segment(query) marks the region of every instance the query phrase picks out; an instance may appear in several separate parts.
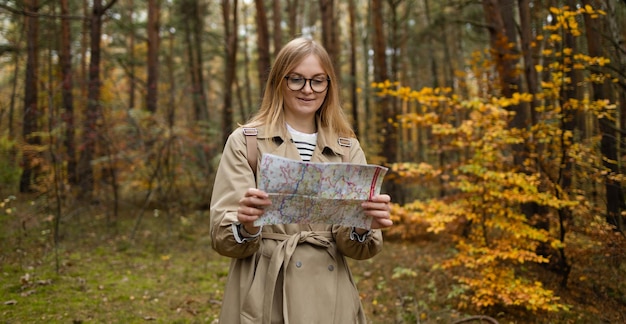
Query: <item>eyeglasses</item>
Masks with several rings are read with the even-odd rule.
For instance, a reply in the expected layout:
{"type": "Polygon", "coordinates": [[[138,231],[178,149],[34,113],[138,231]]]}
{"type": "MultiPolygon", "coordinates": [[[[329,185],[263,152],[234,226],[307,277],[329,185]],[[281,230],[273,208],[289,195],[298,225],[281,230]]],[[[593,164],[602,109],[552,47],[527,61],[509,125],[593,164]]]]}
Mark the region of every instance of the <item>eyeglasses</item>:
{"type": "Polygon", "coordinates": [[[287,81],[287,86],[290,90],[295,91],[300,91],[306,86],[307,80],[313,92],[320,93],[324,92],[328,87],[331,80],[327,77],[321,76],[309,79],[303,77],[298,75],[292,75],[288,76],[284,76],[287,81]]]}

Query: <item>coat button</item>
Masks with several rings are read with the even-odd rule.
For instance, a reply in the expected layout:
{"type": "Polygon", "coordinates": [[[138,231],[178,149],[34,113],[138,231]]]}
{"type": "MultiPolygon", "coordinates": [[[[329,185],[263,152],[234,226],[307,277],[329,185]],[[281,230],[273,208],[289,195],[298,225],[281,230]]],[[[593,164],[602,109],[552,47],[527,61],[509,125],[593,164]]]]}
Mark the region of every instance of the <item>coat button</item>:
{"type": "Polygon", "coordinates": [[[301,261],[297,261],[295,264],[297,268],[300,268],[302,266],[302,262],[301,261]]]}
{"type": "Polygon", "coordinates": [[[333,265],[329,265],[328,268],[329,271],[333,271],[334,270],[334,266],[333,265]]]}

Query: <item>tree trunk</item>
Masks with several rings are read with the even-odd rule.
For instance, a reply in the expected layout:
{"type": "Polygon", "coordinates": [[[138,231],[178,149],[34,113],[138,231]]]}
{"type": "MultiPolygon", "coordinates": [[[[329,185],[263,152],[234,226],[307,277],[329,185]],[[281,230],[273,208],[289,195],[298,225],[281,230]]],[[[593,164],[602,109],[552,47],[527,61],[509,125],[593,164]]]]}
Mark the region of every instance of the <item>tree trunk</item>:
{"type": "MultiPolygon", "coordinates": [[[[389,14],[387,22],[389,27],[388,28],[390,32],[388,35],[389,41],[389,46],[391,50],[390,61],[390,79],[396,81],[400,81],[401,76],[399,72],[399,49],[400,41],[399,28],[400,22],[398,18],[398,9],[399,3],[403,0],[388,0],[389,14]]],[[[393,100],[394,104],[394,110],[397,111],[397,100],[393,100]]]]}
{"type": "Polygon", "coordinates": [[[77,172],[80,190],[80,198],[89,199],[92,197],[94,189],[94,174],[91,164],[95,154],[96,145],[98,141],[98,130],[97,126],[101,113],[100,93],[101,89],[100,70],[101,50],[101,46],[100,42],[102,34],[102,15],[118,0],[111,0],[108,4],[104,5],[99,1],[94,1],[92,11],[90,22],[90,53],[88,89],[88,97],[86,111],[83,124],[82,149],[77,166],[77,172]]]}
{"type": "Polygon", "coordinates": [[[194,8],[186,1],[181,1],[180,6],[183,22],[183,30],[185,49],[187,57],[187,62],[186,62],[191,84],[191,92],[193,109],[191,119],[193,123],[199,120],[202,113],[202,104],[198,94],[198,85],[199,81],[198,78],[200,70],[198,70],[194,47],[194,45],[198,45],[192,40],[193,36],[192,18],[194,8]]]}
{"type": "MultiPolygon", "coordinates": [[[[18,134],[15,134],[14,119],[16,102],[17,94],[17,89],[19,81],[20,63],[20,52],[16,49],[13,54],[14,64],[15,67],[12,78],[11,95],[9,104],[8,121],[8,136],[9,140],[15,140],[18,134]]],[[[24,33],[23,34],[24,29],[22,29],[20,33],[19,40],[20,44],[22,42],[24,33]]],[[[14,154],[11,158],[13,163],[17,162],[16,161],[16,157],[14,154]]]]}
{"type": "Polygon", "coordinates": [[[282,47],[283,43],[282,36],[282,22],[281,7],[280,0],[273,0],[273,33],[274,53],[278,53],[282,47]]]}
{"type": "Polygon", "coordinates": [[[356,60],[357,52],[356,8],[355,4],[355,0],[349,0],[349,18],[350,22],[349,26],[350,48],[350,83],[351,103],[351,107],[353,122],[353,128],[357,138],[359,135],[359,112],[358,105],[357,82],[357,64],[356,60]]]}
{"type": "MultiPolygon", "coordinates": [[[[498,0],[484,0],[482,3],[490,37],[490,41],[491,53],[496,65],[500,82],[501,93],[505,97],[510,98],[514,92],[520,91],[520,81],[515,69],[518,60],[513,58],[513,53],[508,44],[517,42],[516,30],[507,31],[507,28],[515,28],[507,21],[514,21],[512,8],[513,8],[512,0],[503,0],[503,4],[498,0]]],[[[522,122],[525,118],[523,114],[519,116],[514,117],[522,122]]],[[[518,127],[524,124],[520,122],[513,122],[513,126],[518,127]]]]}
{"type": "MultiPolygon", "coordinates": [[[[556,191],[556,196],[561,199],[565,199],[570,193],[572,182],[573,163],[568,154],[571,145],[569,140],[565,136],[568,134],[574,134],[575,127],[576,113],[570,103],[570,99],[583,99],[578,96],[579,75],[577,71],[563,61],[567,55],[563,54],[563,58],[561,64],[566,65],[571,69],[563,74],[566,80],[570,80],[566,84],[562,85],[560,91],[560,107],[562,107],[561,128],[560,144],[561,150],[560,155],[561,159],[557,182],[562,190],[556,191]]],[[[555,260],[555,268],[561,276],[561,286],[566,288],[571,268],[563,248],[559,249],[559,255],[558,260],[555,260]]],[[[565,242],[566,230],[566,223],[571,220],[571,211],[565,207],[558,210],[559,226],[559,238],[561,242],[565,242]]],[[[563,49],[571,49],[571,53],[576,53],[578,47],[572,34],[568,31],[563,38],[562,53],[564,53],[563,49]]],[[[574,5],[569,8],[575,8],[574,0],[568,0],[568,5],[574,5]]]]}
{"type": "MultiPolygon", "coordinates": [[[[533,41],[532,34],[532,23],[529,0],[519,0],[518,5],[520,25],[519,29],[521,53],[523,60],[523,65],[522,67],[526,82],[526,92],[533,95],[534,100],[529,103],[524,111],[528,115],[521,121],[517,120],[516,123],[524,122],[525,127],[531,127],[539,122],[538,115],[536,111],[537,102],[536,95],[539,89],[538,76],[535,67],[533,52],[531,45],[533,41]]],[[[537,203],[532,202],[521,204],[522,213],[529,219],[535,219],[534,227],[549,231],[550,227],[550,221],[547,216],[548,208],[537,203]]],[[[537,156],[537,143],[536,145],[514,146],[513,150],[523,152],[524,157],[528,161],[520,161],[520,157],[515,157],[518,161],[514,162],[517,165],[530,165],[529,169],[537,169],[536,158],[530,158],[530,156],[537,156]]],[[[544,256],[549,256],[552,249],[549,244],[543,243],[539,243],[535,253],[544,256]]],[[[518,86],[522,87],[521,82],[518,86]]]]}
{"type": "Polygon", "coordinates": [[[335,7],[334,0],[320,0],[319,2],[322,28],[322,43],[332,60],[337,78],[341,81],[341,73],[339,51],[337,41],[337,24],[335,22],[335,7]]]}
{"type": "Polygon", "coordinates": [[[198,121],[205,121],[209,120],[210,114],[207,101],[207,89],[209,88],[210,84],[209,80],[205,81],[204,76],[203,43],[203,34],[205,33],[204,26],[204,18],[207,13],[207,9],[198,0],[194,0],[194,4],[197,9],[194,13],[193,18],[193,38],[196,44],[194,48],[196,52],[194,66],[197,82],[194,86],[195,96],[198,103],[198,121]]]}
{"type": "MultiPolygon", "coordinates": [[[[363,68],[362,80],[363,84],[368,85],[373,81],[370,77],[371,73],[371,63],[372,57],[370,51],[372,47],[372,43],[370,35],[374,34],[374,28],[372,20],[371,9],[370,10],[370,14],[367,14],[365,29],[366,33],[361,33],[362,37],[360,38],[361,44],[361,65],[363,68]]],[[[376,121],[375,115],[376,113],[372,111],[373,101],[371,94],[373,91],[370,86],[364,86],[363,97],[363,115],[365,116],[365,120],[363,124],[363,130],[359,132],[367,136],[366,140],[373,144],[378,142],[378,140],[370,130],[372,126],[372,123],[376,121]]],[[[372,8],[371,0],[368,0],[368,7],[372,8]]]]}
{"type": "Polygon", "coordinates": [[[225,64],[224,93],[224,107],[222,113],[222,131],[223,129],[222,138],[223,144],[225,144],[233,128],[233,110],[232,106],[233,96],[233,84],[235,77],[235,73],[237,49],[237,35],[238,19],[237,21],[238,0],[233,0],[232,13],[230,6],[230,0],[222,0],[222,6],[224,26],[225,42],[226,51],[225,64]]]}
{"type": "Polygon", "coordinates": [[[157,111],[158,99],[158,84],[159,46],[160,41],[159,32],[160,0],[148,0],[148,14],[147,31],[148,37],[147,70],[147,83],[146,106],[147,110],[154,114],[157,111]]]}
{"type": "Polygon", "coordinates": [[[97,124],[100,112],[100,78],[99,74],[100,70],[100,43],[102,23],[102,5],[100,1],[94,1],[91,18],[90,33],[90,57],[88,73],[89,77],[88,86],[88,97],[86,114],[84,118],[82,151],[78,163],[77,168],[81,193],[81,197],[88,198],[92,195],[94,187],[93,175],[93,171],[91,167],[91,162],[95,153],[95,149],[97,138],[97,124]]]}
{"type": "MultiPolygon", "coordinates": [[[[599,121],[599,127],[601,135],[601,142],[600,147],[603,158],[603,166],[611,171],[610,174],[615,175],[620,173],[618,165],[615,161],[619,161],[618,154],[618,144],[617,140],[619,135],[617,131],[618,126],[613,118],[601,117],[599,121]]],[[[610,224],[620,228],[621,222],[621,212],[624,208],[624,194],[620,183],[607,176],[604,181],[606,193],[606,220],[610,224]]],[[[587,39],[588,53],[590,57],[607,57],[608,53],[603,51],[603,36],[608,28],[603,28],[601,19],[593,19],[588,15],[584,15],[585,27],[587,39]]],[[[610,102],[615,102],[615,98],[611,95],[611,84],[608,78],[602,84],[592,83],[593,92],[592,96],[592,100],[607,100],[610,102]]],[[[583,5],[589,5],[596,9],[605,9],[599,1],[595,0],[583,0],[583,5]]],[[[598,71],[594,73],[609,73],[609,71],[598,71]]]]}
{"type": "MultiPolygon", "coordinates": [[[[526,84],[527,92],[535,97],[539,88],[538,75],[535,67],[531,45],[533,41],[532,34],[532,24],[530,6],[530,0],[518,0],[518,5],[520,20],[520,36],[523,61],[524,61],[523,67],[526,84]]],[[[533,100],[530,104],[529,111],[529,119],[531,124],[534,125],[538,122],[538,118],[534,108],[537,106],[537,101],[533,100]]]]}
{"type": "MultiPolygon", "coordinates": [[[[383,82],[389,79],[386,61],[386,38],[384,34],[385,29],[384,26],[382,0],[372,0],[372,6],[371,13],[373,21],[373,27],[374,32],[373,39],[374,63],[374,74],[375,82],[383,82]]],[[[385,123],[387,118],[382,118],[385,123]]]]}
{"type": "MultiPolygon", "coordinates": [[[[250,58],[248,54],[249,46],[248,37],[243,37],[243,51],[244,61],[243,68],[245,96],[245,104],[242,105],[242,113],[245,120],[249,119],[253,114],[256,110],[252,103],[252,92],[250,72],[250,58]]],[[[249,6],[244,3],[244,9],[242,10],[244,14],[243,20],[248,22],[249,6]]],[[[246,36],[250,32],[248,28],[249,24],[244,24],[245,32],[246,36]]]]}
{"type": "MultiPolygon", "coordinates": [[[[389,55],[390,63],[390,81],[401,81],[402,76],[399,70],[399,49],[400,43],[398,9],[399,3],[404,0],[387,0],[389,9],[388,22],[390,32],[388,35],[389,41],[387,42],[388,46],[391,50],[391,55],[389,55]]],[[[388,162],[393,162],[398,161],[402,153],[401,137],[399,135],[400,131],[399,127],[392,126],[396,123],[400,109],[399,105],[400,99],[396,97],[389,97],[387,111],[385,119],[388,131],[385,141],[384,151],[390,151],[387,147],[394,146],[393,151],[385,153],[388,162]]],[[[395,195],[398,199],[400,191],[395,195]]]]}
{"type": "Polygon", "coordinates": [[[83,19],[81,38],[80,55],[80,80],[79,84],[81,97],[80,100],[84,103],[85,98],[88,97],[88,86],[89,82],[87,54],[88,50],[90,46],[90,42],[89,38],[91,34],[91,28],[90,24],[92,20],[86,17],[91,17],[89,10],[89,0],[83,0],[83,16],[87,18],[83,19]]]}
{"type": "Polygon", "coordinates": [[[32,192],[37,175],[37,168],[36,164],[37,150],[33,147],[42,144],[38,134],[39,128],[38,122],[41,114],[38,105],[38,54],[39,50],[38,45],[38,32],[39,22],[36,16],[39,5],[37,0],[27,0],[25,3],[25,10],[32,15],[25,15],[25,21],[27,40],[27,60],[25,74],[23,126],[23,139],[26,144],[23,154],[23,171],[20,181],[20,193],[32,192]]]}
{"type": "Polygon", "coordinates": [[[129,58],[129,79],[128,102],[128,109],[134,109],[136,100],[135,96],[136,90],[136,83],[135,45],[136,35],[135,37],[134,16],[134,0],[129,0],[128,11],[129,11],[128,16],[129,25],[132,27],[128,36],[129,40],[129,48],[128,52],[129,58]]]}
{"type": "Polygon", "coordinates": [[[67,168],[68,182],[73,185],[78,184],[77,178],[76,161],[75,133],[74,116],[73,81],[71,46],[70,21],[67,17],[70,15],[69,4],[69,0],[60,0],[62,17],[61,22],[61,42],[60,55],[61,75],[63,80],[62,85],[62,98],[64,111],[62,118],[65,124],[65,135],[64,144],[67,156],[67,168]]]}
{"type": "MultiPolygon", "coordinates": [[[[501,93],[503,97],[510,98],[515,93],[521,91],[521,82],[516,67],[519,63],[516,47],[517,45],[517,31],[514,23],[516,19],[513,12],[514,0],[484,0],[483,4],[490,37],[491,55],[495,62],[500,82],[501,93]],[[509,44],[515,44],[510,47],[509,44]]],[[[530,126],[529,119],[528,106],[523,104],[509,106],[507,109],[516,112],[509,124],[510,127],[524,130],[530,126]]],[[[527,146],[522,144],[513,145],[514,159],[513,166],[523,166],[525,160],[529,155],[527,146]]],[[[532,216],[532,214],[526,216],[532,216]]]]}
{"type": "MultiPolygon", "coordinates": [[[[383,0],[373,0],[371,11],[373,22],[374,33],[373,38],[374,62],[374,74],[375,82],[384,82],[389,80],[389,76],[386,58],[387,41],[384,32],[385,31],[383,13],[383,0]]],[[[382,148],[382,155],[386,163],[392,163],[396,161],[397,141],[396,130],[392,123],[396,116],[392,105],[389,99],[386,97],[380,99],[377,103],[378,120],[384,127],[381,132],[379,142],[382,148]]]]}
{"type": "MultiPolygon", "coordinates": [[[[431,76],[431,84],[434,89],[440,87],[439,79],[438,77],[438,73],[437,60],[435,55],[429,55],[430,62],[431,76]]],[[[432,26],[429,0],[424,0],[424,7],[425,11],[424,14],[426,18],[426,24],[430,30],[432,26]]],[[[434,41],[433,37],[428,37],[428,45],[430,48],[434,48],[434,41]]]]}
{"type": "MultiPolygon", "coordinates": [[[[167,63],[167,72],[169,87],[168,96],[167,115],[168,127],[172,132],[175,123],[176,103],[176,92],[175,63],[174,42],[175,44],[175,33],[169,32],[168,35],[169,35],[167,63]]],[[[170,10],[170,14],[173,12],[170,10]]]]}
{"type": "Polygon", "coordinates": [[[441,37],[442,49],[444,57],[444,61],[442,74],[444,87],[447,87],[455,90],[455,76],[456,70],[460,70],[459,66],[456,65],[451,53],[450,45],[454,43],[454,39],[455,33],[452,31],[453,27],[448,25],[448,20],[443,18],[441,27],[442,33],[441,37]]]}
{"type": "MultiPolygon", "coordinates": [[[[382,158],[386,164],[388,164],[396,162],[397,148],[397,130],[394,126],[394,122],[396,118],[396,113],[388,95],[376,101],[375,112],[377,118],[371,118],[382,125],[381,131],[376,138],[376,142],[380,145],[382,158]]],[[[384,33],[383,6],[383,0],[372,0],[371,12],[374,32],[373,38],[374,66],[374,82],[385,82],[389,80],[389,76],[386,58],[387,41],[384,33]]],[[[393,197],[401,197],[401,190],[395,181],[384,181],[384,191],[393,197]]],[[[376,129],[380,129],[379,125],[376,129]]]]}
{"type": "MultiPolygon", "coordinates": [[[[599,7],[595,7],[604,9],[607,13],[606,17],[607,21],[609,38],[613,40],[610,46],[614,48],[610,52],[615,54],[611,57],[611,62],[615,62],[618,71],[626,71],[626,43],[624,36],[620,31],[625,26],[620,26],[616,18],[616,1],[610,0],[605,1],[606,8],[599,7]]],[[[616,227],[619,231],[624,232],[626,228],[624,217],[620,212],[626,209],[626,205],[624,201],[623,189],[619,187],[619,196],[616,196],[614,201],[610,202],[612,206],[607,206],[607,221],[616,227]]],[[[613,90],[613,101],[618,103],[618,116],[622,129],[626,124],[626,91],[624,91],[624,79],[622,76],[622,88],[613,90]]],[[[624,154],[621,149],[623,136],[620,136],[615,148],[616,152],[616,156],[620,156],[624,154]]],[[[624,172],[618,168],[617,172],[624,172]]],[[[612,191],[616,190],[614,186],[612,191]]]]}
{"type": "Polygon", "coordinates": [[[187,62],[188,72],[191,79],[191,92],[193,107],[192,121],[208,121],[209,114],[207,104],[205,85],[203,74],[203,66],[202,35],[204,27],[203,18],[205,11],[198,0],[185,0],[180,2],[179,9],[182,15],[183,25],[184,42],[187,56],[187,62]]]}
{"type": "Polygon", "coordinates": [[[299,0],[287,0],[288,22],[289,33],[291,38],[297,37],[296,36],[298,32],[297,23],[297,21],[299,4],[299,0]]]}
{"type": "Polygon", "coordinates": [[[265,85],[271,65],[269,49],[269,35],[267,21],[267,17],[263,0],[255,0],[255,4],[257,13],[256,15],[257,33],[257,47],[258,57],[257,66],[259,78],[260,92],[260,98],[263,94],[265,85]]]}

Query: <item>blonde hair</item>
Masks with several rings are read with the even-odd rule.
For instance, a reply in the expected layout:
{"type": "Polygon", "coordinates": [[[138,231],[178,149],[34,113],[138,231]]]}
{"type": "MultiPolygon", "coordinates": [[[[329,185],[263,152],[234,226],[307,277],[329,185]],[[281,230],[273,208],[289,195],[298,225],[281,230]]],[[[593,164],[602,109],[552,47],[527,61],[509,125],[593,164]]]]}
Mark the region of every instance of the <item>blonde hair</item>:
{"type": "Polygon", "coordinates": [[[330,81],[324,102],[317,111],[321,125],[317,127],[323,127],[340,136],[347,137],[355,137],[354,132],[344,113],[340,102],[339,87],[332,62],[326,50],[319,44],[311,39],[305,38],[295,38],[286,44],[279,52],[269,74],[260,108],[256,115],[251,118],[247,125],[251,127],[266,125],[269,131],[275,130],[279,127],[284,127],[285,122],[283,110],[284,96],[284,87],[282,87],[285,77],[289,73],[309,55],[313,55],[318,58],[322,67],[329,77],[330,81]]]}

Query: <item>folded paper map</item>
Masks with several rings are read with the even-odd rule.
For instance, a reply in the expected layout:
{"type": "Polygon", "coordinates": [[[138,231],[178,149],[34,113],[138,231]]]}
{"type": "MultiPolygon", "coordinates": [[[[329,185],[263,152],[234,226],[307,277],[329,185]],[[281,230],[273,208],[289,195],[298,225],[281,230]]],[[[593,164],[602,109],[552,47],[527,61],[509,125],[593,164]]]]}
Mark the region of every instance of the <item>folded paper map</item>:
{"type": "Polygon", "coordinates": [[[317,163],[296,161],[269,154],[264,154],[261,160],[258,187],[268,193],[272,202],[271,206],[266,207],[263,216],[254,222],[256,226],[274,224],[289,224],[293,223],[306,224],[337,224],[367,229],[371,227],[372,218],[366,216],[362,207],[362,202],[369,200],[375,195],[379,194],[384,176],[388,169],[377,165],[366,165],[343,163],[317,163]]]}

